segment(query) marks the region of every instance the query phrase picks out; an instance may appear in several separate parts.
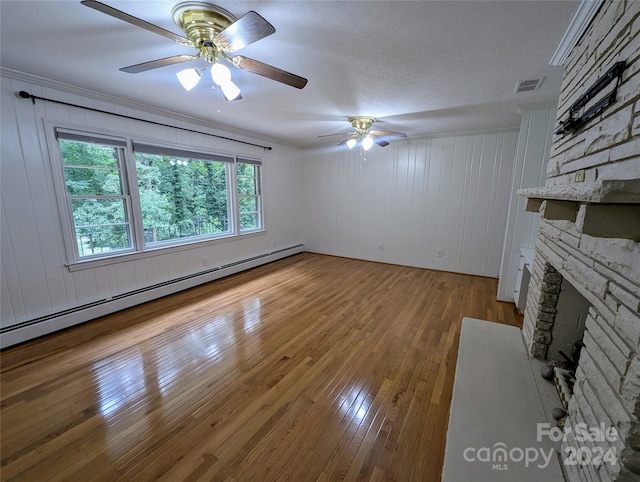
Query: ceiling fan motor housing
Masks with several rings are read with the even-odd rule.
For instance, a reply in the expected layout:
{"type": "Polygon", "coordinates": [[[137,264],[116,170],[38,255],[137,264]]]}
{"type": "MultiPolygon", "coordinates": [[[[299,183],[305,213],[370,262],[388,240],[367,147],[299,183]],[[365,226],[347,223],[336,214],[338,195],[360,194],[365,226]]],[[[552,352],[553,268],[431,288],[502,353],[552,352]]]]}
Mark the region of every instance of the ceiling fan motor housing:
{"type": "Polygon", "coordinates": [[[224,30],[238,20],[235,16],[226,10],[215,5],[203,2],[184,2],[175,6],[172,10],[173,21],[184,31],[186,35],[196,48],[203,46],[215,46],[213,40],[216,35],[224,30]]]}
{"type": "Polygon", "coordinates": [[[358,134],[362,135],[367,133],[369,129],[375,120],[374,118],[370,117],[352,117],[348,119],[351,124],[358,134]]]}

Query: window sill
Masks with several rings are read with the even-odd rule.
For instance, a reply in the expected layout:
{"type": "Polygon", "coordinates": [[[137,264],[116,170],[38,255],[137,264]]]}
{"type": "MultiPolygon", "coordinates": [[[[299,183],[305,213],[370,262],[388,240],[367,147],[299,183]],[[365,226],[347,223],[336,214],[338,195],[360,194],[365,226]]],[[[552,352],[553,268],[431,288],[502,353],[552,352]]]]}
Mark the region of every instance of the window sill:
{"type": "Polygon", "coordinates": [[[165,246],[149,248],[144,251],[127,252],[120,254],[70,263],[66,265],[70,272],[92,269],[104,266],[169,254],[176,252],[234,241],[241,239],[265,235],[267,231],[263,229],[243,233],[224,236],[211,239],[188,242],[179,245],[165,246]]]}

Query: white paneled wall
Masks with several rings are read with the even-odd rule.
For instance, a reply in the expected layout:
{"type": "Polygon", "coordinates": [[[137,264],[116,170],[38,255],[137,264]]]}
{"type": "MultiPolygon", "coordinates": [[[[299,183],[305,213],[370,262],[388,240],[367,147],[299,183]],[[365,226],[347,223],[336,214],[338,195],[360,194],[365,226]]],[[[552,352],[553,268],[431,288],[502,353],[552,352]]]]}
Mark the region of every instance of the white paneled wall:
{"type": "Polygon", "coordinates": [[[513,173],[512,190],[510,198],[502,263],[498,288],[498,300],[514,302],[514,293],[519,263],[520,248],[534,248],[538,233],[539,214],[525,211],[526,199],[516,195],[517,189],[543,186],[546,179],[546,170],[553,138],[553,130],[556,117],[556,107],[548,107],[522,111],[521,124],[513,173]]]}
{"type": "MultiPolygon", "coordinates": [[[[533,111],[524,113],[520,142],[516,131],[396,141],[385,148],[374,146],[369,152],[332,148],[301,151],[240,135],[220,134],[274,147],[272,151],[188,132],[57,104],[19,99],[15,94],[22,89],[39,96],[197,130],[205,128],[177,117],[168,118],[151,110],[137,109],[96,96],[14,74],[2,77],[2,134],[0,166],[1,217],[0,328],[7,329],[29,321],[104,300],[229,263],[302,244],[307,251],[414,266],[504,278],[502,295],[512,289],[513,253],[536,238],[534,216],[524,212],[514,194],[516,188],[540,184],[541,160],[549,150],[544,142],[553,114],[533,111]],[[68,268],[46,139],[47,123],[57,123],[136,134],[139,139],[184,144],[219,152],[264,158],[264,211],[267,233],[210,244],[199,244],[177,251],[70,272],[68,268]],[[510,208],[514,217],[506,217],[510,208]]],[[[75,322],[87,321],[76,315],[75,322]]]]}
{"type": "Polygon", "coordinates": [[[208,269],[302,243],[302,213],[300,204],[302,169],[300,151],[275,144],[221,132],[222,135],[274,146],[272,151],[175,129],[47,102],[18,99],[16,92],[25,90],[35,95],[202,131],[203,126],[189,124],[180,119],[172,119],[76,94],[42,86],[35,82],[16,77],[2,76],[2,127],[0,176],[1,210],[1,327],[5,328],[27,321],[163,282],[203,271],[206,257],[208,269]],[[186,249],[169,253],[160,251],[154,256],[114,263],[106,266],[72,272],[68,270],[50,163],[45,140],[45,121],[70,123],[81,127],[107,129],[136,135],[143,139],[181,143],[218,152],[260,157],[264,159],[264,210],[267,232],[259,235],[237,238],[224,242],[194,245],[186,249]]]}
{"type": "Polygon", "coordinates": [[[363,155],[362,151],[334,148],[309,151],[304,164],[305,249],[314,252],[414,266],[493,276],[497,276],[500,266],[516,145],[518,132],[501,133],[416,140],[398,140],[383,148],[375,146],[363,155]]]}

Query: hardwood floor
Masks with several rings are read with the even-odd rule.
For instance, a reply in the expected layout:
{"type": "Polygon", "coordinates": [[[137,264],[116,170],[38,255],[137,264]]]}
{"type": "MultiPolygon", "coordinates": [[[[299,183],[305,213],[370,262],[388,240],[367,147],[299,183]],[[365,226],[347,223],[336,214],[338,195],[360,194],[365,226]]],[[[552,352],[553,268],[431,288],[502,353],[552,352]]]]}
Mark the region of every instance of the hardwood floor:
{"type": "Polygon", "coordinates": [[[497,280],[305,253],[111,315],[1,353],[1,480],[222,480],[233,481],[394,480],[399,481],[440,480],[461,320],[463,315],[520,326],[521,320],[512,304],[495,302],[497,280]]]}

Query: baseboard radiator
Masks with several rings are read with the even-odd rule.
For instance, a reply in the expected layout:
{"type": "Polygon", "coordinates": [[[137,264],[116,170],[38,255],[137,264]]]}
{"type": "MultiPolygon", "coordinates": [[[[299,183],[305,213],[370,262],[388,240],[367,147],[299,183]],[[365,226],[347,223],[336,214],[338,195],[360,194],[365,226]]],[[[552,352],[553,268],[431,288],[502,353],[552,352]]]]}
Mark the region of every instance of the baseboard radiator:
{"type": "Polygon", "coordinates": [[[304,252],[304,245],[300,244],[291,247],[273,251],[248,258],[232,262],[213,268],[114,296],[15,324],[0,329],[0,349],[2,349],[40,337],[108,314],[187,289],[246,270],[300,253],[304,252]]]}

